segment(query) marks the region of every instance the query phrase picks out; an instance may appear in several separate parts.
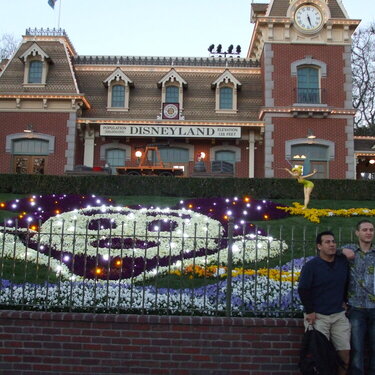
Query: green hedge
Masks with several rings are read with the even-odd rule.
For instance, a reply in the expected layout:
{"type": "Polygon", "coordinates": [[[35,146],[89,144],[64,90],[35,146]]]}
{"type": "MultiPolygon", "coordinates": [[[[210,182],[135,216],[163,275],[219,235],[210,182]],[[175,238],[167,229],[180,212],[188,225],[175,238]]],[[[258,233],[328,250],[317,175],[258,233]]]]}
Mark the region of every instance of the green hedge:
{"type": "MultiPolygon", "coordinates": [[[[72,194],[76,193],[83,194],[89,194],[94,193],[100,195],[114,196],[129,195],[146,195],[188,197],[238,196],[249,195],[258,199],[301,199],[303,195],[303,187],[292,178],[287,179],[261,178],[257,179],[235,178],[185,178],[163,177],[113,176],[104,175],[68,176],[3,174],[0,177],[0,193],[30,194],[34,193],[41,194],[72,194]]],[[[355,180],[325,180],[314,180],[315,187],[312,193],[312,199],[339,200],[375,200],[375,181],[355,180]]]]}

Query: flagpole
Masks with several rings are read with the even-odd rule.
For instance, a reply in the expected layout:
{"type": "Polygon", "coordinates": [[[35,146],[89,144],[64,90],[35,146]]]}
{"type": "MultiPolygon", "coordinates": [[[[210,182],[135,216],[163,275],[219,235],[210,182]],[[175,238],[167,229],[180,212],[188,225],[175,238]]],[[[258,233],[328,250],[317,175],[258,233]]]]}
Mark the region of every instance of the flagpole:
{"type": "Polygon", "coordinates": [[[60,29],[60,22],[61,10],[61,6],[62,0],[59,1],[59,5],[58,20],[58,29],[60,29]]]}

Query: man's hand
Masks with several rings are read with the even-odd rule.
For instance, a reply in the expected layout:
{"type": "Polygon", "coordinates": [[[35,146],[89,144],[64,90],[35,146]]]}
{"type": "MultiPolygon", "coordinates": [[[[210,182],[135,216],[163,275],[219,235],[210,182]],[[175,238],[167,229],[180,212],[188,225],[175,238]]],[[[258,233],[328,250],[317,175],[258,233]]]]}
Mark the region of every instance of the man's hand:
{"type": "Polygon", "coordinates": [[[354,251],[348,248],[343,248],[342,250],[342,254],[345,255],[348,260],[353,260],[355,258],[355,254],[354,251]]]}
{"type": "Polygon", "coordinates": [[[313,313],[307,314],[306,313],[305,320],[310,324],[314,324],[316,320],[317,319],[316,314],[314,311],[313,313]]]}

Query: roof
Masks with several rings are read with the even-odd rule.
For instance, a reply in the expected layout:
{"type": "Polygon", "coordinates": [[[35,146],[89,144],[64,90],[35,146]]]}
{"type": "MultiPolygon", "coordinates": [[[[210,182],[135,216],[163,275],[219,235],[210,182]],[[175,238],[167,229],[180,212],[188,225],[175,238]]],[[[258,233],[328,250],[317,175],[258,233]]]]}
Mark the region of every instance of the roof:
{"type": "MultiPolygon", "coordinates": [[[[274,0],[270,2],[269,16],[273,17],[278,16],[282,17],[286,16],[290,3],[290,0],[274,0]]],[[[337,0],[329,0],[327,4],[330,10],[331,14],[331,18],[347,18],[337,0]]]]}
{"type": "Polygon", "coordinates": [[[35,42],[33,41],[28,41],[21,44],[13,59],[9,63],[7,67],[2,73],[0,77],[0,93],[13,94],[31,94],[51,93],[68,94],[77,94],[77,88],[75,84],[71,69],[70,62],[67,52],[63,44],[57,41],[36,41],[36,45],[48,55],[51,61],[48,71],[48,78],[46,87],[23,87],[24,77],[24,61],[20,58],[35,42]]]}
{"type": "MultiPolygon", "coordinates": [[[[86,69],[82,67],[76,71],[77,81],[81,91],[85,93],[87,99],[92,105],[91,109],[82,113],[82,118],[120,118],[126,120],[136,120],[151,119],[155,120],[160,113],[161,93],[158,83],[169,70],[153,71],[141,66],[131,69],[121,65],[121,69],[134,84],[130,91],[129,112],[107,111],[107,90],[102,83],[116,66],[108,66],[104,69],[93,70],[89,65],[86,69]]],[[[188,89],[185,89],[183,95],[184,116],[188,119],[194,121],[208,120],[213,121],[258,121],[258,115],[262,100],[262,87],[261,76],[258,71],[250,71],[246,69],[242,72],[231,73],[242,83],[241,90],[237,92],[238,102],[238,114],[215,114],[215,93],[211,86],[214,81],[218,79],[225,69],[212,72],[210,70],[198,71],[180,70],[174,67],[179,74],[188,84],[188,89]]]]}
{"type": "Polygon", "coordinates": [[[354,148],[357,152],[362,153],[360,152],[369,153],[375,153],[375,137],[369,136],[355,136],[354,139],[354,148]]]}

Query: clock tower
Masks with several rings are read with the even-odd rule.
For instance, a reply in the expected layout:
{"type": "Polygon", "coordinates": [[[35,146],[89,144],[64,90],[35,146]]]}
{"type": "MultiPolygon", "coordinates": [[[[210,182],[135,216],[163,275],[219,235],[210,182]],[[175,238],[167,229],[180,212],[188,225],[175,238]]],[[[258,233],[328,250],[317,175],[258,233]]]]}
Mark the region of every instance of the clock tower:
{"type": "Polygon", "coordinates": [[[247,57],[258,59],[261,63],[263,82],[263,106],[260,112],[260,118],[264,124],[264,144],[265,152],[264,173],[265,177],[288,177],[282,168],[298,165],[304,166],[304,175],[317,168],[316,178],[355,179],[355,167],[353,133],[353,117],[355,113],[352,106],[351,45],[351,36],[360,22],[349,17],[341,0],[270,0],[269,4],[252,3],[251,20],[255,25],[247,57]]]}

